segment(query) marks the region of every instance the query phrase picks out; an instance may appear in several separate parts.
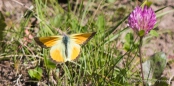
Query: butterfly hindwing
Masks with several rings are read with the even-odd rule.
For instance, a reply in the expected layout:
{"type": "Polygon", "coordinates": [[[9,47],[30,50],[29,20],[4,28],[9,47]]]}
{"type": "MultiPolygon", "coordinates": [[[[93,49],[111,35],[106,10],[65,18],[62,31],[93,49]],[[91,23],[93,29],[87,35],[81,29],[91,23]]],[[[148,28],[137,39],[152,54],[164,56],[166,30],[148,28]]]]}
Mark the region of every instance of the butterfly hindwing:
{"type": "Polygon", "coordinates": [[[70,61],[73,60],[77,59],[78,55],[79,57],[80,51],[80,47],[81,49],[80,45],[84,44],[90,40],[96,33],[97,32],[92,32],[94,33],[83,33],[70,35],[70,39],[74,42],[69,43],[71,44],[70,47],[71,45],[70,53],[71,51],[70,55],[71,54],[69,58],[71,59],[69,59],[70,61]]]}
{"type": "Polygon", "coordinates": [[[51,47],[56,44],[59,39],[60,41],[62,37],[60,36],[52,36],[48,37],[35,37],[34,39],[37,43],[38,44],[42,47],[47,48],[47,47],[51,47]]]}
{"type": "Polygon", "coordinates": [[[59,42],[55,45],[51,47],[50,54],[51,57],[54,61],[59,62],[61,63],[66,61],[65,51],[64,53],[65,49],[64,45],[62,45],[61,41],[62,40],[58,41],[59,42]]]}
{"type": "Polygon", "coordinates": [[[69,62],[70,61],[77,59],[78,55],[79,57],[80,52],[80,48],[81,48],[79,44],[77,44],[74,42],[72,42],[69,48],[69,52],[70,56],[68,58],[69,62]]]}

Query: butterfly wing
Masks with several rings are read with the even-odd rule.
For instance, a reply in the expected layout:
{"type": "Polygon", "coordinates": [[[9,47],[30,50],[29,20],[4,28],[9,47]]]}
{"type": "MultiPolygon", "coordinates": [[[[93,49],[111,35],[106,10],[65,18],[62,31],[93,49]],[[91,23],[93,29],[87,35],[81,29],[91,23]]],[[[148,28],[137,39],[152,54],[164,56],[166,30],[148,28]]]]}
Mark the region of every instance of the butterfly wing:
{"type": "Polygon", "coordinates": [[[42,47],[46,48],[51,47],[57,43],[57,41],[62,39],[62,36],[52,36],[48,37],[35,37],[34,39],[37,43],[38,44],[42,47]]]}
{"type": "Polygon", "coordinates": [[[97,32],[92,32],[94,33],[88,33],[74,34],[69,37],[72,38],[75,42],[76,43],[82,45],[80,44],[84,44],[88,42],[96,33],[97,32]]]}
{"type": "Polygon", "coordinates": [[[65,48],[61,40],[59,41],[58,41],[56,45],[52,46],[50,51],[50,55],[53,60],[60,63],[65,62],[66,62],[65,48]]]}
{"type": "Polygon", "coordinates": [[[64,44],[63,46],[61,40],[62,42],[62,37],[64,36],[50,36],[48,37],[37,37],[33,39],[42,47],[46,48],[51,47],[50,52],[51,59],[52,59],[57,62],[65,62],[65,56],[63,52],[64,50],[65,52],[64,44]]]}
{"type": "Polygon", "coordinates": [[[92,38],[96,33],[97,32],[92,32],[94,33],[86,33],[76,34],[70,35],[70,40],[71,38],[70,43],[71,41],[69,49],[70,55],[71,56],[67,59],[70,61],[77,59],[77,56],[78,58],[80,51],[80,47],[81,49],[80,45],[84,44],[92,38]]]}
{"type": "Polygon", "coordinates": [[[76,42],[72,41],[71,42],[68,49],[69,55],[67,60],[70,61],[77,59],[78,55],[79,57],[80,49],[80,45],[75,43],[76,42]]]}

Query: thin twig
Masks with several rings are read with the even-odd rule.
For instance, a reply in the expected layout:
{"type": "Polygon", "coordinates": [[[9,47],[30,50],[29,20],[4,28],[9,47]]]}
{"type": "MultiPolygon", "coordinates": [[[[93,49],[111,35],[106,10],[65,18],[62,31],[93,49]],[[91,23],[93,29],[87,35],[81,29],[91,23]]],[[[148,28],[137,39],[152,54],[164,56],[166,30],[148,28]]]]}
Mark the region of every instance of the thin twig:
{"type": "Polygon", "coordinates": [[[21,73],[17,79],[16,84],[17,86],[21,86],[19,83],[20,79],[22,75],[21,73]]]}

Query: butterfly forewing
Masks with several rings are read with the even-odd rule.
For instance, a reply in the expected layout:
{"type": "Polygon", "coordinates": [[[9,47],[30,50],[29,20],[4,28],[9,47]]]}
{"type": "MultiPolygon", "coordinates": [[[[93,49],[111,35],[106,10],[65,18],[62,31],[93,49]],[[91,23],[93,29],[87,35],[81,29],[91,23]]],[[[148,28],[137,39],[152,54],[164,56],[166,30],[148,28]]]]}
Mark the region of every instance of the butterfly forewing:
{"type": "Polygon", "coordinates": [[[52,36],[48,37],[37,37],[33,39],[42,47],[46,47],[44,48],[51,47],[56,44],[58,40],[61,40],[62,36],[52,36]]]}
{"type": "Polygon", "coordinates": [[[74,34],[69,37],[71,38],[78,44],[84,44],[92,38],[96,33],[97,32],[92,32],[94,33],[88,33],[74,34]]]}

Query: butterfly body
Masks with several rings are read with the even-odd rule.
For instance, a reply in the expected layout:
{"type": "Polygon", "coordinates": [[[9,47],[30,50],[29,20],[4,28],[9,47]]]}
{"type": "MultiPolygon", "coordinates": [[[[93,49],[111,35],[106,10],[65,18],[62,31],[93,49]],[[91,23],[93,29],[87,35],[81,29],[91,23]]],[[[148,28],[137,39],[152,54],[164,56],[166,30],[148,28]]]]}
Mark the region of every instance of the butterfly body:
{"type": "Polygon", "coordinates": [[[35,40],[40,46],[45,47],[51,47],[50,52],[50,54],[51,58],[57,62],[63,62],[75,60],[79,55],[81,47],[80,45],[84,44],[86,42],[90,39],[91,39],[91,37],[95,35],[95,32],[91,33],[83,33],[79,34],[67,35],[65,34],[61,36],[57,36],[43,37],[36,37],[35,40]]]}

